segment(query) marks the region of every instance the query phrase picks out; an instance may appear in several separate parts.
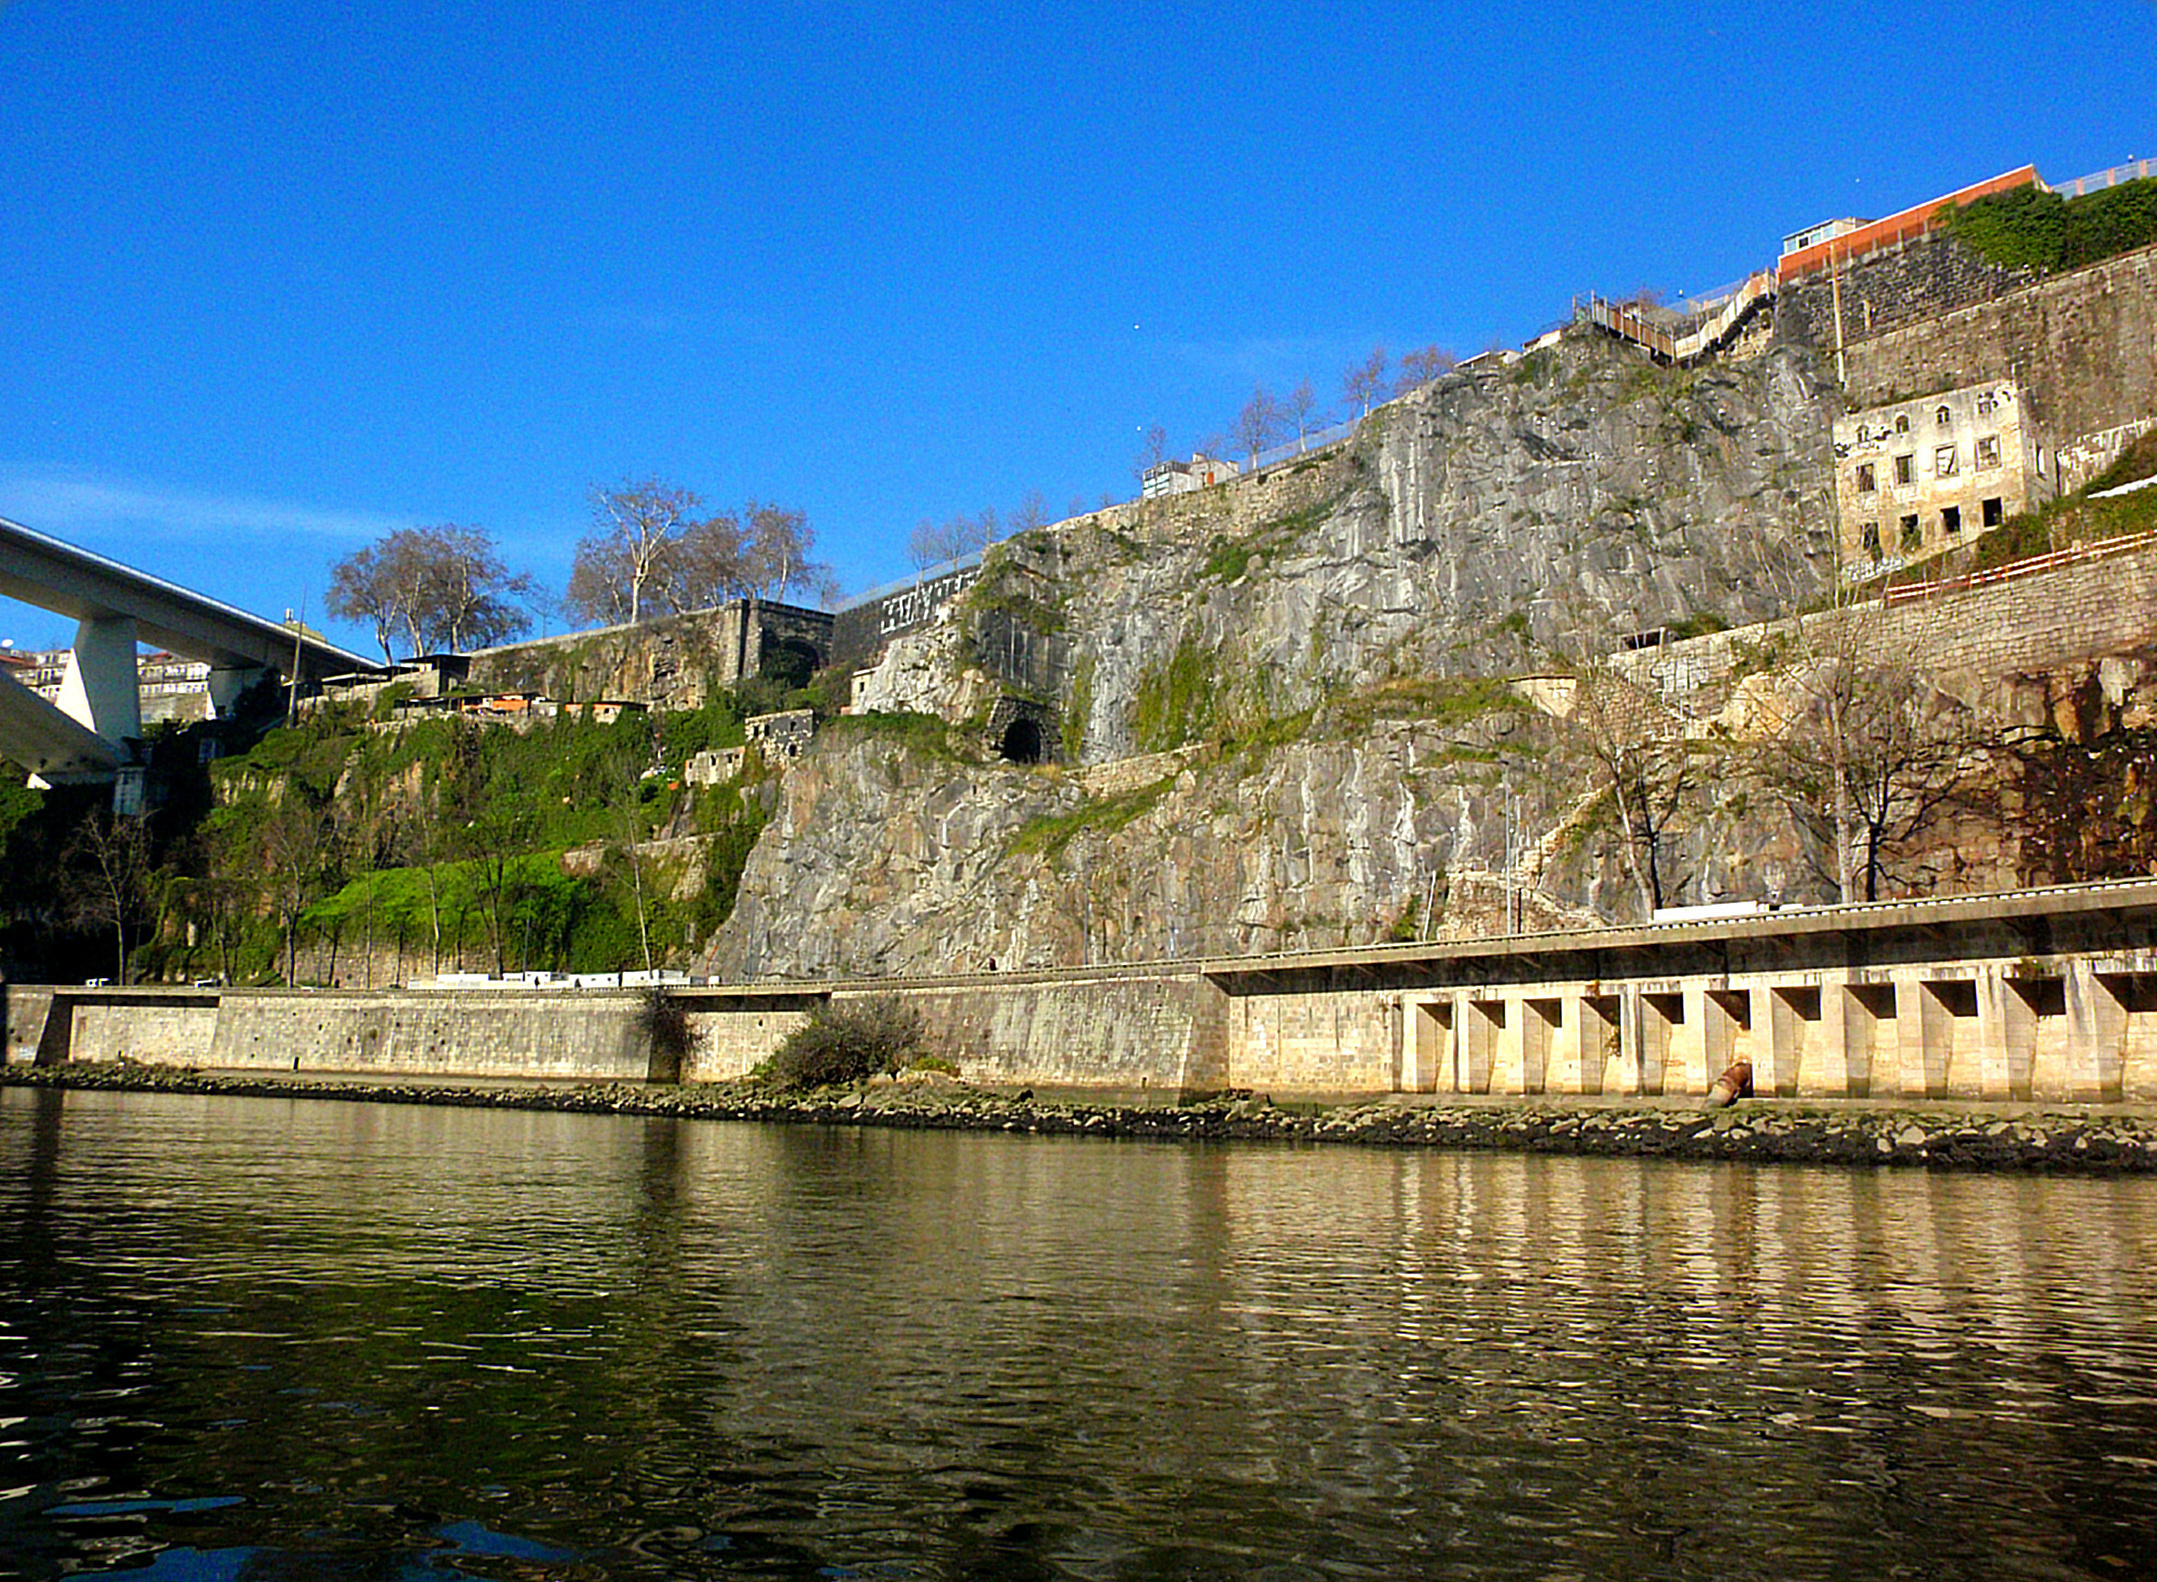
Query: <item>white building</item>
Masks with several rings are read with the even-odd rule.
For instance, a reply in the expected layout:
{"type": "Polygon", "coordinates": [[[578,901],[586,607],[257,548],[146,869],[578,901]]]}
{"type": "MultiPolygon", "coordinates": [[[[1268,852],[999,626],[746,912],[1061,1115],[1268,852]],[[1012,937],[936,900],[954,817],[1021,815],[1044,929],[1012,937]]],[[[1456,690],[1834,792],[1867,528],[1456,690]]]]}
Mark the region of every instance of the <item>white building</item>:
{"type": "Polygon", "coordinates": [[[1238,475],[1242,469],[1234,462],[1195,453],[1189,461],[1167,460],[1148,467],[1142,475],[1142,498],[1149,499],[1195,491],[1238,475]]]}

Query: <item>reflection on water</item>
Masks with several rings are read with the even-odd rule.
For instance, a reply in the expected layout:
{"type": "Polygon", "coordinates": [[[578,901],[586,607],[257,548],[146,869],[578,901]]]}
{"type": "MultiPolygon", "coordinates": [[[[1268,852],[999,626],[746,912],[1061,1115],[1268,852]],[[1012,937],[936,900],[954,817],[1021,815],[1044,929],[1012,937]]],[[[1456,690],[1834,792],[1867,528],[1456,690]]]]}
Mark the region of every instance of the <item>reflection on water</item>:
{"type": "Polygon", "coordinates": [[[121,1568],[152,1577],[1072,1576],[2133,1577],[2157,1573],[2157,1183],[848,1131],[341,1104],[0,1090],[0,1576],[121,1568]]]}

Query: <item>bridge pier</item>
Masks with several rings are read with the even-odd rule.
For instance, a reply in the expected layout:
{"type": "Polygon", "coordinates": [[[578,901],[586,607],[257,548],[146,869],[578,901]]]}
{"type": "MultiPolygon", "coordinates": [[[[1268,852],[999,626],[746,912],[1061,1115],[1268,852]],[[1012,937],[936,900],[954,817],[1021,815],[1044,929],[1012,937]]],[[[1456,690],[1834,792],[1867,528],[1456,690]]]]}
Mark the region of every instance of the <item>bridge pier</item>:
{"type": "Polygon", "coordinates": [[[59,709],[117,747],[141,737],[137,622],[130,617],[88,617],[80,619],[58,700],[59,709]]]}
{"type": "Polygon", "coordinates": [[[208,690],[213,717],[224,718],[233,713],[242,694],[259,682],[268,672],[262,667],[241,666],[212,668],[208,680],[208,690]]]}

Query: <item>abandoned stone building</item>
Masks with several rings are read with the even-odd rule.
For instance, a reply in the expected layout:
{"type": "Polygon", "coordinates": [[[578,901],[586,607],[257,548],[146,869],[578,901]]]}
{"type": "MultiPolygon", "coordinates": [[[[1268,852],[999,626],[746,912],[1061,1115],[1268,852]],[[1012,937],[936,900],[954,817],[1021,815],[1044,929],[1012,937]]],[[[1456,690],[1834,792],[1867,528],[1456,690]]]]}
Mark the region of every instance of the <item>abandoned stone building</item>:
{"type": "Polygon", "coordinates": [[[1989,382],[1854,412],[1835,421],[1833,432],[1840,539],[1845,564],[1857,578],[1961,544],[2052,497],[2044,442],[2023,390],[2010,380],[1989,382]]]}

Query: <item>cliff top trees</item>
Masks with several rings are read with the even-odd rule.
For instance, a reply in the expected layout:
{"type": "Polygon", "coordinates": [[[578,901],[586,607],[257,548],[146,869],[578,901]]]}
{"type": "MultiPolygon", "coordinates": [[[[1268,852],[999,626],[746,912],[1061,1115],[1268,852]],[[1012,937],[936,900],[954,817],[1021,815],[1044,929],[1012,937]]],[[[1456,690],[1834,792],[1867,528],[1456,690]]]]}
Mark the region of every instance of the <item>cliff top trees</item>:
{"type": "Polygon", "coordinates": [[[1247,456],[1250,469],[1255,470],[1258,456],[1280,433],[1283,419],[1282,410],[1272,395],[1261,384],[1239,411],[1230,429],[1230,440],[1247,456]]]}
{"type": "Polygon", "coordinates": [[[443,526],[397,530],[333,565],[325,603],[333,616],[371,624],[386,660],[393,658],[393,640],[402,637],[409,656],[442,649],[458,651],[505,641],[529,629],[530,617],[515,601],[528,597],[534,586],[528,575],[508,571],[488,533],[478,527],[443,526]]]}
{"type": "Polygon", "coordinates": [[[702,500],[692,491],[649,480],[591,492],[595,532],[579,541],[564,602],[573,613],[604,624],[630,623],[656,615],[709,607],[743,595],[776,600],[795,590],[828,591],[829,570],[810,559],[815,537],[803,511],[751,500],[741,510],[702,517],[702,500]]]}
{"type": "Polygon", "coordinates": [[[578,613],[607,624],[634,623],[644,615],[648,592],[664,593],[664,562],[702,503],[694,492],[648,480],[605,489],[594,486],[589,497],[597,531],[578,542],[565,600],[578,613]]]}
{"type": "Polygon", "coordinates": [[[1404,394],[1453,370],[1457,365],[1457,360],[1451,352],[1434,344],[1404,354],[1399,362],[1394,391],[1396,395],[1404,394]]]}
{"type": "Polygon", "coordinates": [[[1387,354],[1382,345],[1374,348],[1367,358],[1350,365],[1343,373],[1343,393],[1349,405],[1359,408],[1361,415],[1367,417],[1374,400],[1383,399],[1387,390],[1387,354]]]}

